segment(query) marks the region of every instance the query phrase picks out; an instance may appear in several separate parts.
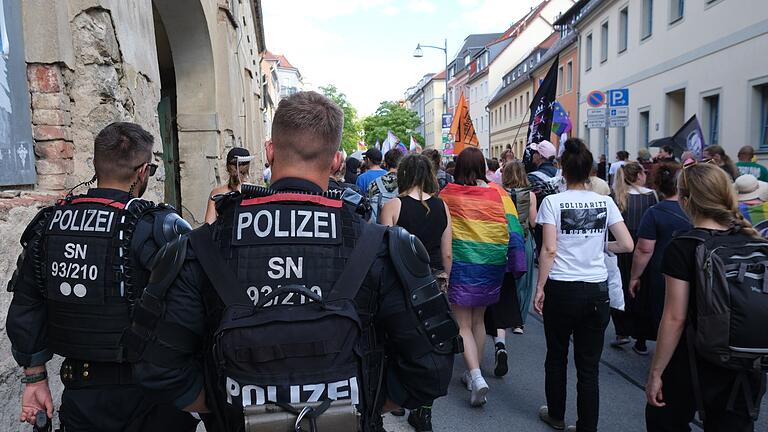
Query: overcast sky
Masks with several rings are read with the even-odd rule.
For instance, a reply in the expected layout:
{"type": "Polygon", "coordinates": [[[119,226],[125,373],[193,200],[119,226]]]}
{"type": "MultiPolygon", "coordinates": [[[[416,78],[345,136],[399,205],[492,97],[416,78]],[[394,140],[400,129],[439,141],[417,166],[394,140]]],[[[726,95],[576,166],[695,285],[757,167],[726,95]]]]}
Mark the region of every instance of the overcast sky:
{"type": "Polygon", "coordinates": [[[468,34],[503,32],[540,0],[262,0],[264,16],[266,46],[272,53],[284,55],[315,88],[328,84],[334,84],[347,95],[351,103],[364,115],[372,113],[381,101],[402,99],[405,89],[416,84],[425,73],[434,73],[443,69],[444,57],[442,51],[425,49],[422,59],[411,56],[418,43],[443,46],[444,38],[448,39],[449,63],[468,34]]]}

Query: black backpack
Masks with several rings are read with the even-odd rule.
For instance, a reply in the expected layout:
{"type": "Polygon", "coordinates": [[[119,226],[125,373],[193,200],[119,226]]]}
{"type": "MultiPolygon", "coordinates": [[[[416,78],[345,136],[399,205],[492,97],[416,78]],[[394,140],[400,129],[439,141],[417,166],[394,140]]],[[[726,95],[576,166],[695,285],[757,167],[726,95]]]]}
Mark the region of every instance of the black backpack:
{"type": "MultiPolygon", "coordinates": [[[[211,237],[211,230],[204,226],[190,234],[190,241],[203,268],[225,306],[219,325],[213,336],[213,358],[217,371],[219,388],[225,387],[229,398],[236,398],[245,405],[264,405],[288,395],[292,402],[275,404],[288,412],[296,414],[304,404],[341,399],[352,399],[351,403],[363,402],[355,400],[362,392],[359,373],[361,323],[355,306],[354,299],[376,255],[386,230],[382,225],[366,224],[354,250],[339,278],[324,299],[311,289],[300,285],[284,286],[259,299],[256,306],[246,304],[228,288],[235,282],[211,237]],[[285,302],[289,296],[303,301],[285,302]]],[[[312,412],[312,416],[320,416],[328,406],[327,402],[312,412]]]]}
{"type": "Polygon", "coordinates": [[[696,270],[695,297],[696,308],[688,312],[696,320],[689,319],[689,341],[701,357],[714,364],[727,369],[741,371],[759,371],[768,363],[768,285],[768,241],[747,236],[733,230],[722,233],[695,229],[677,237],[699,241],[695,253],[696,270]]]}

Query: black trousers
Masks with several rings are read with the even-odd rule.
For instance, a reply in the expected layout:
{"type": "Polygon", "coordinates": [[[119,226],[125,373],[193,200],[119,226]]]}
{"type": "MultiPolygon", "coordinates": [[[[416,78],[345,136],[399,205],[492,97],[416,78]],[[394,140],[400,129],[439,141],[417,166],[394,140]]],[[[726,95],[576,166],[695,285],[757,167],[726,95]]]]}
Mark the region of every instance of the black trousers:
{"type": "Polygon", "coordinates": [[[577,410],[578,414],[577,429],[581,432],[592,432],[597,430],[599,411],[599,363],[603,348],[604,334],[609,321],[610,311],[607,283],[564,282],[549,280],[545,286],[545,298],[543,312],[547,351],[545,366],[545,388],[549,414],[553,419],[563,419],[565,414],[568,356],[570,337],[573,336],[574,358],[577,371],[577,410]]]}
{"type": "MultiPolygon", "coordinates": [[[[699,357],[696,362],[705,414],[704,428],[705,432],[754,432],[754,422],[750,415],[748,407],[749,403],[756,403],[758,408],[765,390],[765,374],[742,375],[738,372],[719,367],[699,357]],[[739,382],[739,386],[736,390],[733,406],[729,409],[729,402],[735,385],[739,377],[747,379],[739,382]]],[[[648,432],[687,432],[691,430],[689,424],[694,418],[696,409],[687,344],[683,337],[662,376],[664,407],[646,406],[646,426],[648,432]]]]}
{"type": "Polygon", "coordinates": [[[492,337],[497,337],[497,329],[505,329],[518,327],[522,327],[523,323],[520,311],[520,307],[515,278],[512,273],[505,273],[500,293],[499,301],[495,304],[488,306],[485,311],[484,318],[486,334],[492,337]]]}
{"type": "Polygon", "coordinates": [[[170,405],[151,405],[139,387],[134,385],[122,385],[118,386],[98,386],[90,388],[64,389],[59,415],[63,432],[164,432],[169,431],[192,432],[196,430],[198,421],[189,414],[181,411],[170,405]]]}

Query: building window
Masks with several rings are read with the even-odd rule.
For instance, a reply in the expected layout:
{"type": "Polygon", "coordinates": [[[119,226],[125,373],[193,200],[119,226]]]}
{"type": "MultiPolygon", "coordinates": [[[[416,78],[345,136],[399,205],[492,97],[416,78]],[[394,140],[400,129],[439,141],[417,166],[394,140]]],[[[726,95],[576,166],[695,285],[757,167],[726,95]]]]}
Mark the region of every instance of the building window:
{"type": "Polygon", "coordinates": [[[469,65],[471,58],[469,54],[467,54],[464,58],[464,66],[465,66],[469,65]]]}
{"type": "Polygon", "coordinates": [[[503,107],[503,121],[506,122],[507,120],[507,107],[506,103],[503,107]]]}
{"type": "Polygon", "coordinates": [[[641,111],[639,117],[639,144],[641,148],[647,148],[649,144],[650,122],[650,111],[641,111]]]}
{"type": "Polygon", "coordinates": [[[564,70],[563,66],[558,67],[557,86],[557,93],[558,95],[562,95],[563,91],[564,77],[563,68],[564,70]]]}
{"type": "Polygon", "coordinates": [[[684,14],[684,8],[685,0],[670,0],[670,23],[673,23],[683,18],[684,14]]]}
{"type": "Polygon", "coordinates": [[[590,130],[586,124],[584,126],[584,131],[582,137],[587,147],[589,147],[590,143],[590,130]]]}
{"type": "Polygon", "coordinates": [[[619,131],[617,134],[617,149],[620,150],[626,150],[626,129],[625,127],[621,127],[620,129],[619,127],[619,131]]]}
{"type": "Polygon", "coordinates": [[[608,55],[608,33],[609,29],[608,20],[601,25],[601,63],[607,61],[608,55]]]}
{"type": "Polygon", "coordinates": [[[625,7],[620,11],[619,16],[619,30],[618,51],[623,52],[627,50],[628,44],[628,7],[625,7]]]}
{"type": "Polygon", "coordinates": [[[527,72],[527,63],[523,65],[523,72],[527,72]]]}
{"type": "Polygon", "coordinates": [[[586,35],[585,50],[585,59],[586,61],[585,66],[585,70],[587,71],[591,70],[592,66],[592,60],[593,54],[592,56],[593,39],[592,34],[586,35]]]}
{"type": "Polygon", "coordinates": [[[566,66],[566,91],[569,92],[572,90],[573,86],[573,66],[572,62],[569,61],[566,66]]]}
{"type": "Polygon", "coordinates": [[[768,150],[768,84],[756,88],[759,93],[759,112],[760,116],[758,125],[759,129],[759,148],[763,150],[768,150]]]}
{"type": "Polygon", "coordinates": [[[719,142],[719,96],[718,94],[706,97],[704,99],[705,114],[704,112],[707,131],[707,144],[712,145],[717,145],[719,142]]]}
{"type": "Polygon", "coordinates": [[[643,0],[642,9],[641,35],[641,39],[647,38],[651,36],[653,31],[653,0],[643,0]]]}
{"type": "Polygon", "coordinates": [[[526,91],[526,105],[524,106],[529,107],[530,107],[529,93],[530,92],[526,91]]]}
{"type": "Polygon", "coordinates": [[[518,116],[518,102],[517,98],[515,98],[514,103],[514,113],[516,119],[518,116]]]}

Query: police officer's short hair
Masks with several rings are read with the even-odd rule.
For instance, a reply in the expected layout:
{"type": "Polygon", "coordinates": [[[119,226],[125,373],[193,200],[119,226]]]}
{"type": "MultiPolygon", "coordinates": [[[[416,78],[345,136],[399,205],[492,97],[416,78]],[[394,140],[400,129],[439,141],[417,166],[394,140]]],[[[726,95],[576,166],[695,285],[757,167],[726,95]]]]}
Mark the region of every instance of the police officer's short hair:
{"type": "Polygon", "coordinates": [[[286,98],[281,100],[274,115],[272,126],[272,141],[274,145],[276,159],[290,163],[310,163],[322,165],[330,164],[339,149],[344,121],[344,115],[341,109],[330,99],[318,93],[310,91],[296,93],[286,98]]]}
{"type": "Polygon", "coordinates": [[[123,182],[127,182],[133,179],[138,167],[147,162],[151,162],[154,139],[153,135],[137,124],[126,122],[116,122],[107,126],[99,132],[94,141],[94,168],[99,179],[110,179],[123,182]]]}

